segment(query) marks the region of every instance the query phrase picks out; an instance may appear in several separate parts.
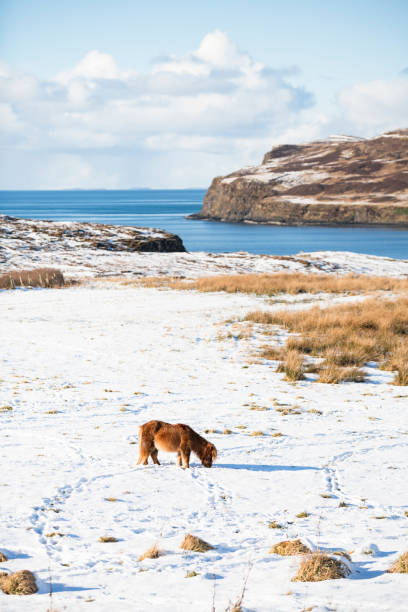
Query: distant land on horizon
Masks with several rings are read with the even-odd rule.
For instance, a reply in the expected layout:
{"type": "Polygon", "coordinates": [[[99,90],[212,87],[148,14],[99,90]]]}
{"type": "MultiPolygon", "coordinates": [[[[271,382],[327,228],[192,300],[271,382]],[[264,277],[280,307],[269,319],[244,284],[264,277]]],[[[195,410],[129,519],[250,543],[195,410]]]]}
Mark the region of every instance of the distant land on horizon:
{"type": "Polygon", "coordinates": [[[96,188],[65,188],[53,189],[49,188],[39,189],[0,189],[0,193],[3,192],[38,192],[47,191],[51,192],[53,191],[62,192],[75,192],[112,191],[206,191],[209,187],[195,187],[166,188],[144,187],[116,188],[107,188],[100,187],[96,188]]]}

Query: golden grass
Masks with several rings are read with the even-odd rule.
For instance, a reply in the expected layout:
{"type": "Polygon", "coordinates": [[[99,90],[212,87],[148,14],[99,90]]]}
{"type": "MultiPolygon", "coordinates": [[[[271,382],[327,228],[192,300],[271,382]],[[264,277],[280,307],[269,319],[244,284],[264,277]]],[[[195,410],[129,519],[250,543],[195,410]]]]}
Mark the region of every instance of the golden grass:
{"type": "Polygon", "coordinates": [[[311,515],[308,512],[304,511],[303,512],[296,514],[296,518],[306,518],[311,515]]]}
{"type": "Polygon", "coordinates": [[[343,382],[364,382],[365,378],[365,373],[360,369],[355,367],[353,368],[343,368],[330,363],[319,370],[319,376],[316,382],[330,384],[337,384],[343,382]]]}
{"type": "Polygon", "coordinates": [[[157,543],[156,543],[148,549],[141,555],[139,556],[138,561],[140,562],[144,560],[145,559],[155,559],[159,557],[161,553],[161,552],[158,547],[157,543]]]}
{"type": "Polygon", "coordinates": [[[2,552],[0,550],[0,562],[6,562],[8,559],[6,555],[2,552]]]}
{"type": "Polygon", "coordinates": [[[285,379],[289,381],[295,381],[304,379],[304,360],[302,354],[295,350],[290,349],[286,351],[285,359],[279,365],[277,369],[278,372],[285,372],[285,379]]]}
{"type": "Polygon", "coordinates": [[[309,556],[305,557],[300,564],[297,575],[291,581],[310,582],[316,582],[325,580],[345,578],[350,572],[349,568],[339,559],[334,559],[330,556],[319,552],[315,552],[309,556]]]}
{"type": "MultiPolygon", "coordinates": [[[[378,361],[381,368],[396,371],[394,385],[408,385],[408,297],[402,296],[392,300],[370,298],[362,302],[339,305],[323,309],[318,307],[300,311],[256,312],[249,313],[246,318],[258,323],[279,325],[299,335],[288,339],[286,346],[286,355],[303,354],[323,359],[323,363],[312,368],[320,373],[319,382],[335,383],[349,381],[361,382],[364,378],[364,373],[358,368],[369,361],[378,361]]],[[[285,366],[286,358],[279,370],[286,371],[285,366]]],[[[263,348],[262,356],[267,356],[267,349],[263,348]]]]}
{"type": "Polygon", "coordinates": [[[110,536],[102,536],[99,538],[99,542],[102,543],[115,543],[119,541],[116,537],[110,536]]]}
{"type": "Polygon", "coordinates": [[[308,293],[313,294],[324,292],[333,293],[351,293],[356,294],[377,291],[385,291],[402,292],[408,290],[408,280],[385,277],[371,277],[360,275],[352,275],[337,277],[330,274],[320,274],[312,273],[308,274],[297,272],[282,273],[272,274],[247,274],[208,276],[193,280],[165,277],[148,277],[137,279],[125,280],[120,283],[126,285],[135,285],[147,287],[164,287],[177,290],[197,290],[203,292],[213,292],[224,291],[228,293],[250,293],[273,296],[281,293],[296,294],[308,293]]]}
{"type": "Polygon", "coordinates": [[[37,592],[38,590],[34,575],[30,570],[21,570],[10,574],[6,574],[2,573],[0,577],[0,588],[5,594],[24,595],[33,594],[37,592]]]}
{"type": "Polygon", "coordinates": [[[268,527],[272,529],[280,529],[283,527],[276,521],[271,521],[268,523],[268,527]]]}
{"type": "Polygon", "coordinates": [[[199,573],[193,570],[191,571],[187,571],[186,576],[185,574],[185,578],[189,578],[194,577],[198,575],[199,575],[199,573]]]}
{"type": "Polygon", "coordinates": [[[38,268],[40,269],[28,270],[16,270],[0,275],[0,289],[13,289],[16,287],[42,287],[46,288],[57,287],[62,287],[66,284],[63,275],[60,270],[51,268],[38,268]]]}
{"type": "Polygon", "coordinates": [[[348,552],[339,550],[334,550],[336,551],[332,551],[331,554],[334,555],[346,558],[350,563],[352,560],[351,556],[348,552]]]}
{"type": "Polygon", "coordinates": [[[214,549],[214,547],[205,541],[197,537],[190,534],[186,534],[180,546],[182,549],[190,551],[203,553],[209,550],[214,549]]]}
{"type": "Polygon", "coordinates": [[[282,556],[290,556],[306,554],[311,553],[311,550],[307,546],[302,543],[300,539],[283,541],[282,541],[274,545],[268,552],[271,553],[278,554],[282,556]]]}
{"type": "Polygon", "coordinates": [[[397,559],[388,571],[388,573],[404,573],[408,574],[408,552],[405,552],[397,559]]]}

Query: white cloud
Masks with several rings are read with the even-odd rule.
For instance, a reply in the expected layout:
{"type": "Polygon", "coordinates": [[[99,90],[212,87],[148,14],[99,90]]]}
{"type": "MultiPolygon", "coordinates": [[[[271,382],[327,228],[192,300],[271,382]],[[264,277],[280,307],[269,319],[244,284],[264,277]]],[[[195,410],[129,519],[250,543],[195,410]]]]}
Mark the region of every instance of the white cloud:
{"type": "Polygon", "coordinates": [[[124,187],[141,185],[181,187],[207,185],[214,175],[224,173],[246,164],[258,162],[273,143],[303,141],[324,136],[344,125],[357,133],[383,125],[390,113],[398,124],[406,115],[407,79],[401,78],[390,85],[384,82],[361,84],[341,93],[338,101],[344,115],[329,117],[315,110],[313,96],[306,88],[291,84],[295,69],[280,70],[265,66],[240,49],[224,32],[215,31],[206,35],[196,49],[182,57],[169,56],[156,61],[148,73],[119,68],[111,55],[93,49],[74,66],[45,81],[30,75],[13,74],[8,67],[0,63],[0,122],[5,128],[2,149],[6,161],[0,183],[1,187],[124,187]],[[35,174],[27,167],[36,167],[35,174]]]}
{"type": "Polygon", "coordinates": [[[380,80],[357,84],[351,88],[341,91],[338,98],[339,104],[346,114],[347,118],[357,125],[364,129],[380,131],[388,129],[404,127],[408,125],[408,78],[398,78],[390,81],[380,80]]]}
{"type": "MultiPolygon", "coordinates": [[[[235,156],[244,141],[246,151],[252,151],[251,162],[260,159],[267,144],[280,129],[311,103],[313,97],[306,91],[289,83],[285,72],[265,67],[240,50],[223,32],[216,31],[206,35],[197,49],[180,58],[168,57],[156,62],[148,74],[119,69],[111,55],[93,50],[71,69],[61,72],[53,79],[42,81],[30,75],[12,75],[4,70],[0,72],[4,116],[10,131],[19,135],[19,147],[35,155],[70,155],[70,176],[78,169],[78,186],[105,185],[105,171],[98,179],[96,168],[100,167],[101,156],[113,155],[122,159],[124,171],[116,173],[119,186],[147,182],[138,173],[138,162],[130,177],[127,160],[135,154],[149,157],[154,165],[155,159],[170,156],[184,165],[189,155],[189,168],[197,162],[201,166],[193,173],[183,175],[183,187],[191,181],[204,185],[211,179],[214,165],[208,161],[215,154],[219,165],[222,156],[222,171],[244,161],[235,156]],[[82,172],[83,164],[77,163],[79,158],[94,166],[96,172],[82,172]]],[[[149,178],[152,185],[173,183],[174,171],[166,171],[165,163],[160,169],[160,176],[149,178]]],[[[45,168],[37,186],[47,186],[52,178],[45,168]]]]}
{"type": "Polygon", "coordinates": [[[93,50],[88,53],[73,69],[59,73],[55,78],[59,82],[66,83],[75,78],[98,79],[111,79],[120,78],[126,74],[119,71],[112,56],[108,54],[99,52],[98,50],[93,50]]]}

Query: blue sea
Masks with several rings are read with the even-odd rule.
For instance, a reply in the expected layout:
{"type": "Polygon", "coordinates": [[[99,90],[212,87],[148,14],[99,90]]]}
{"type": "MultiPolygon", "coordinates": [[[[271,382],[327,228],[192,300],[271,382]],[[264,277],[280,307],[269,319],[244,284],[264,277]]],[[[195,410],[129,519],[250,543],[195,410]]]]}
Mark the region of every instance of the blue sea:
{"type": "Polygon", "coordinates": [[[185,216],[200,210],[205,190],[139,190],[50,191],[0,191],[0,213],[23,218],[80,221],[161,228],[179,235],[188,251],[228,252],[243,251],[259,254],[291,255],[302,251],[306,252],[321,250],[351,251],[400,259],[408,259],[408,230],[367,227],[293,227],[227,223],[187,220],[185,216]]]}

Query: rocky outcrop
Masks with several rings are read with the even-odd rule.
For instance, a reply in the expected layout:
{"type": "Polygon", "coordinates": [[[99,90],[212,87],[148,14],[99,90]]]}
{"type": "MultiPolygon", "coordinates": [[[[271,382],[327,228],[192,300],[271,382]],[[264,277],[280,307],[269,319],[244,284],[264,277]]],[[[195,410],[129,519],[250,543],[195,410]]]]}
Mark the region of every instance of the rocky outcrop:
{"type": "Polygon", "coordinates": [[[18,246],[22,249],[36,251],[42,250],[53,251],[69,250],[75,252],[79,249],[112,251],[117,252],[186,252],[179,236],[161,230],[128,226],[121,226],[91,223],[50,221],[21,219],[0,215],[0,250],[18,246]]]}
{"type": "Polygon", "coordinates": [[[216,177],[205,195],[202,210],[189,218],[208,219],[232,222],[253,222],[286,225],[318,224],[327,225],[391,225],[408,226],[408,130],[396,130],[371,139],[364,139],[342,136],[301,145],[282,145],[275,147],[265,155],[261,165],[244,168],[224,177],[216,177]]]}

